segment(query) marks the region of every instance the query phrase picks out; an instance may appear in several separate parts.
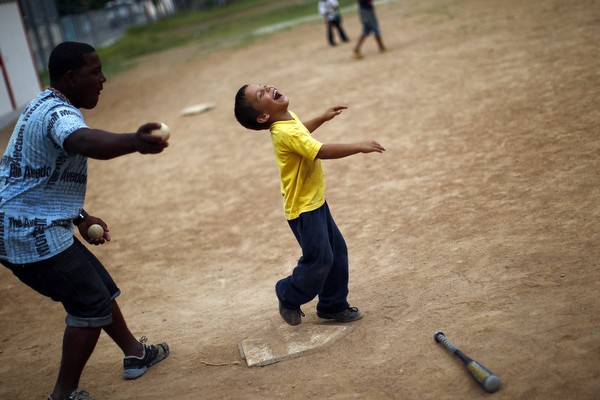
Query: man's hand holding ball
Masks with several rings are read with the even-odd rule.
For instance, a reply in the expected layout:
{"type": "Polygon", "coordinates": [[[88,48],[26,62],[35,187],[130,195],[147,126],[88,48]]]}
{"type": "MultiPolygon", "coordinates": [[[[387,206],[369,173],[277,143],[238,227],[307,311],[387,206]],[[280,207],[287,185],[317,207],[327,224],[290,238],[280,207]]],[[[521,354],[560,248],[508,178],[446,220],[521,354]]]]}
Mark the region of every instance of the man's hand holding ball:
{"type": "Polygon", "coordinates": [[[169,127],[164,123],[161,123],[159,129],[156,129],[151,131],[151,135],[157,136],[161,137],[164,141],[168,141],[170,137],[170,131],[169,127]]]}
{"type": "Polygon", "coordinates": [[[99,239],[103,237],[104,235],[104,230],[102,226],[98,224],[93,224],[91,225],[90,225],[87,232],[88,234],[89,239],[99,239]]]}

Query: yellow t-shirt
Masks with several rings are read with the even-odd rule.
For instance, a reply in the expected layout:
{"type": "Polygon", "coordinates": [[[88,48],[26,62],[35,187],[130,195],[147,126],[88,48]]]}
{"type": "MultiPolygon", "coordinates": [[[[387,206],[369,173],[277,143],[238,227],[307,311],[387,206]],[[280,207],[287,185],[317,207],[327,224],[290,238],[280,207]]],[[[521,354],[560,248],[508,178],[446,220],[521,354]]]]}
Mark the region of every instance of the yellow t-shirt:
{"type": "Polygon", "coordinates": [[[287,220],[298,218],[301,213],[315,210],[324,204],[325,179],[321,160],[316,158],[322,144],[311,136],[311,134],[294,113],[290,112],[294,120],[274,122],[270,128],[275,158],[279,168],[285,216],[287,220]]]}

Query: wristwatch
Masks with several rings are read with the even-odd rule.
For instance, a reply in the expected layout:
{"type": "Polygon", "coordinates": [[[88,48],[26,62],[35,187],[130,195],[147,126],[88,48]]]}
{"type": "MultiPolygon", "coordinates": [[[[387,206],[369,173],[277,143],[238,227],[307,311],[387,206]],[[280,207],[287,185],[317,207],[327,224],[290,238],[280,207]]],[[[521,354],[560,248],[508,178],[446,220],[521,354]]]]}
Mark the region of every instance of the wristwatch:
{"type": "Polygon", "coordinates": [[[83,209],[81,209],[78,216],[72,221],[75,226],[79,225],[82,222],[87,218],[89,214],[83,209]]]}

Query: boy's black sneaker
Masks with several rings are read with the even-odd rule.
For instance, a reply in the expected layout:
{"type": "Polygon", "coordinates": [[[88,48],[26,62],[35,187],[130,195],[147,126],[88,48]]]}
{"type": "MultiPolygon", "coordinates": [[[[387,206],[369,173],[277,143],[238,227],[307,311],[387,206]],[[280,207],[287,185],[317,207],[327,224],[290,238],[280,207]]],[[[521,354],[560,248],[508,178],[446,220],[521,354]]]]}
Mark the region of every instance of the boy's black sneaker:
{"type": "Polygon", "coordinates": [[[301,318],[305,316],[305,315],[300,308],[295,309],[291,309],[286,307],[279,300],[279,313],[286,323],[293,326],[301,324],[301,318]]]}
{"type": "Polygon", "coordinates": [[[334,313],[326,313],[317,311],[317,315],[319,318],[328,319],[334,320],[338,322],[350,322],[358,320],[362,318],[363,314],[361,310],[356,307],[350,307],[340,312],[334,313]]]}
{"type": "Polygon", "coordinates": [[[166,343],[162,343],[154,345],[148,345],[144,344],[146,338],[144,337],[139,341],[143,343],[144,351],[142,357],[128,356],[124,358],[124,379],[135,379],[143,375],[149,367],[154,365],[163,360],[169,355],[169,348],[166,343]]]}

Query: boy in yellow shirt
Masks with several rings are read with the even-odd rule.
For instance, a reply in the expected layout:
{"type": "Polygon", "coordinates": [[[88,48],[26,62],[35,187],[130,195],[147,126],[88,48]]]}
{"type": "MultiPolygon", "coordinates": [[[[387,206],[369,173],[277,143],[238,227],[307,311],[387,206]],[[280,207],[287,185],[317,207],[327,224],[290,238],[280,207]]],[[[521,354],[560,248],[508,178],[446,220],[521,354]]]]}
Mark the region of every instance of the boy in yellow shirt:
{"type": "Polygon", "coordinates": [[[241,125],[252,130],[270,130],[274,153],[279,169],[285,216],[302,250],[302,255],[291,275],[278,281],[275,286],[281,316],[289,325],[299,325],[304,314],[299,307],[318,296],[317,317],[344,322],[356,321],[362,317],[362,311],[347,302],[348,290],[348,259],[346,243],[334,221],[324,197],[325,181],[321,160],[341,158],[359,153],[384,152],[385,148],[375,141],[368,141],[344,144],[323,144],[312,137],[311,133],[324,123],[339,115],[347,106],[337,106],[327,109],[322,115],[305,122],[300,121],[294,113],[288,110],[289,99],[273,86],[257,84],[243,85],[236,94],[234,111],[236,118],[241,125]]]}

